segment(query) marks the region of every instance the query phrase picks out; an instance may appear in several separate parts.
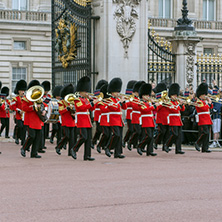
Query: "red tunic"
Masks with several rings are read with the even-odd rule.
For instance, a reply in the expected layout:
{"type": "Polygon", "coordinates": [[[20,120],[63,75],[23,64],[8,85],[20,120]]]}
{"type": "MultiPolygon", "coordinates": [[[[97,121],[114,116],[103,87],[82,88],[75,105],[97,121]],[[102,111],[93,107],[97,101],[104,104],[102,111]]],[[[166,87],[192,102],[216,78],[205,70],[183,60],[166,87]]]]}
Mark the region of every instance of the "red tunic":
{"type": "Polygon", "coordinates": [[[25,113],[25,119],[24,124],[29,126],[30,128],[34,129],[38,129],[38,130],[42,129],[42,123],[43,123],[40,119],[37,113],[34,109],[33,107],[34,103],[26,99],[28,98],[24,97],[23,98],[22,105],[22,109],[25,113]]]}
{"type": "Polygon", "coordinates": [[[169,109],[167,107],[160,105],[157,107],[156,122],[157,124],[168,125],[168,121],[169,109]]]}
{"type": "Polygon", "coordinates": [[[93,108],[91,104],[87,98],[78,97],[80,98],[77,100],[75,100],[75,106],[76,110],[75,117],[75,121],[77,128],[90,128],[92,127],[92,123],[91,122],[89,110],[92,110],[93,108]]]}
{"type": "Polygon", "coordinates": [[[94,121],[98,122],[99,119],[101,114],[101,111],[98,104],[99,104],[99,102],[95,104],[94,107],[94,121]]]}
{"type": "Polygon", "coordinates": [[[61,116],[61,123],[62,121],[61,125],[63,126],[70,127],[75,127],[75,123],[74,118],[71,114],[71,113],[68,109],[67,111],[67,106],[68,108],[69,104],[63,100],[59,100],[61,101],[58,101],[59,108],[59,112],[61,116]]]}
{"type": "Polygon", "coordinates": [[[181,116],[180,112],[185,110],[185,106],[183,105],[181,109],[181,107],[177,101],[172,101],[171,99],[172,107],[168,107],[169,113],[168,118],[168,122],[170,126],[180,126],[184,125],[182,123],[181,116]]]}
{"type": "Polygon", "coordinates": [[[2,103],[1,107],[0,105],[0,118],[9,118],[10,117],[10,113],[9,110],[6,110],[7,106],[9,107],[9,100],[6,99],[5,103],[2,103]]]}
{"type": "Polygon", "coordinates": [[[109,110],[108,105],[102,102],[99,102],[98,105],[99,109],[100,107],[101,113],[101,114],[98,121],[99,122],[101,126],[110,126],[108,120],[109,110]]]}
{"type": "Polygon", "coordinates": [[[16,118],[17,120],[21,120],[22,118],[22,111],[21,113],[22,109],[22,98],[19,96],[17,96],[13,98],[10,104],[10,109],[16,112],[16,118]]]}
{"type": "Polygon", "coordinates": [[[131,114],[133,110],[133,109],[132,105],[130,101],[129,101],[125,103],[127,107],[126,110],[126,119],[131,119],[131,114]]]}
{"type": "Polygon", "coordinates": [[[138,109],[138,104],[135,104],[140,102],[140,100],[138,97],[134,97],[134,102],[131,102],[131,107],[132,105],[133,109],[131,113],[131,123],[134,124],[140,124],[140,119],[141,113],[138,109]]]}
{"type": "Polygon", "coordinates": [[[203,104],[203,106],[202,107],[198,107],[196,106],[197,115],[197,119],[198,125],[212,125],[212,121],[210,115],[210,109],[213,109],[213,105],[212,103],[210,107],[205,101],[201,100],[201,101],[203,104]]]}

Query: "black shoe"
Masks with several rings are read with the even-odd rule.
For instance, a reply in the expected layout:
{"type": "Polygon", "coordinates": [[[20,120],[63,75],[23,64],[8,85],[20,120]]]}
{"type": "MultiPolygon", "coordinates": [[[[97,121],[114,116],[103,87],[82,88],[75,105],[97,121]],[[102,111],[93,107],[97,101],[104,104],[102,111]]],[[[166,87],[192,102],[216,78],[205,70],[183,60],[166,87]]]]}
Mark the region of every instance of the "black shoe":
{"type": "Polygon", "coordinates": [[[5,136],[5,138],[11,138],[9,136],[5,136]]]}
{"type": "Polygon", "coordinates": [[[60,149],[56,147],[55,149],[57,154],[60,155],[61,155],[61,153],[60,149]]]}
{"type": "Polygon", "coordinates": [[[32,156],[29,158],[41,158],[41,156],[39,155],[34,155],[36,156],[32,156]]]}
{"type": "Polygon", "coordinates": [[[23,146],[24,145],[24,141],[21,141],[21,145],[23,146]]]}
{"type": "Polygon", "coordinates": [[[158,148],[158,146],[155,142],[153,145],[153,148],[157,150],[158,148]]]}
{"type": "Polygon", "coordinates": [[[24,157],[26,157],[26,153],[24,149],[22,147],[21,150],[21,155],[24,157]]]}
{"type": "Polygon", "coordinates": [[[121,158],[119,159],[125,158],[125,156],[121,154],[117,155],[115,155],[114,158],[121,158]]]}
{"type": "Polygon", "coordinates": [[[45,153],[45,151],[41,149],[37,152],[40,153],[45,153]]]}
{"type": "Polygon", "coordinates": [[[66,148],[66,143],[64,146],[63,144],[63,149],[66,150],[67,146],[66,148]]]}
{"type": "Polygon", "coordinates": [[[140,150],[143,152],[144,154],[146,151],[144,148],[140,150]]]}
{"type": "Polygon", "coordinates": [[[150,153],[145,154],[148,156],[157,156],[157,154],[152,152],[150,153]]]}
{"type": "Polygon", "coordinates": [[[194,146],[195,144],[195,148],[199,153],[200,151],[200,147],[197,143],[196,141],[195,143],[194,146]]]}
{"type": "Polygon", "coordinates": [[[169,151],[169,149],[166,144],[165,144],[163,148],[163,152],[164,151],[168,153],[169,151]]]}
{"type": "Polygon", "coordinates": [[[28,149],[25,151],[30,152],[30,148],[26,148],[28,149]]]}
{"type": "Polygon", "coordinates": [[[130,145],[128,142],[127,147],[129,151],[132,151],[131,143],[130,145]]]}
{"type": "Polygon", "coordinates": [[[105,150],[105,154],[109,157],[111,157],[111,153],[109,149],[107,147],[105,150]]]}
{"type": "Polygon", "coordinates": [[[48,137],[47,135],[46,139],[50,139],[49,135],[48,137]]]}
{"type": "Polygon", "coordinates": [[[101,153],[101,146],[100,148],[97,144],[97,152],[100,153],[101,153]]]}
{"type": "Polygon", "coordinates": [[[211,153],[213,151],[210,150],[206,150],[204,151],[202,150],[203,153],[211,153]]]}
{"type": "Polygon", "coordinates": [[[19,139],[15,139],[15,142],[18,146],[19,142],[19,139]]]}
{"type": "Polygon", "coordinates": [[[137,148],[137,153],[140,155],[144,154],[143,153],[141,149],[139,148],[137,148]]]}
{"type": "Polygon", "coordinates": [[[111,156],[113,153],[111,150],[110,152],[111,156]]]}
{"type": "Polygon", "coordinates": [[[185,154],[185,152],[183,151],[176,151],[175,154],[185,154]]]}
{"type": "Polygon", "coordinates": [[[95,143],[91,142],[91,148],[94,149],[94,144],[95,143]]]}
{"type": "Polygon", "coordinates": [[[1,151],[0,153],[1,155],[1,151]]]}
{"type": "Polygon", "coordinates": [[[76,153],[72,148],[70,151],[70,152],[73,159],[76,159],[77,158],[76,153]]]}
{"type": "Polygon", "coordinates": [[[44,145],[43,149],[47,149],[46,145],[45,147],[44,145]]]}
{"type": "Polygon", "coordinates": [[[126,142],[122,141],[122,147],[125,148],[125,143],[126,142]]]}
{"type": "Polygon", "coordinates": [[[53,142],[53,138],[50,138],[50,143],[53,144],[54,140],[53,142]]]}
{"type": "Polygon", "coordinates": [[[90,161],[94,161],[95,159],[96,158],[88,157],[84,157],[84,161],[88,161],[86,160],[90,161]]]}

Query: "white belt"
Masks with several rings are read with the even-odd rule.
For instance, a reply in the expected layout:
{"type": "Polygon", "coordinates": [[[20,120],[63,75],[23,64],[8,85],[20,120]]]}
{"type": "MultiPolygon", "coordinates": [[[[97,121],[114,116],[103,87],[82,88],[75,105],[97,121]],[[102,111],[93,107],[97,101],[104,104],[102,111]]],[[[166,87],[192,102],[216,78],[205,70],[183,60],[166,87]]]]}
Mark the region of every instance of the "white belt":
{"type": "Polygon", "coordinates": [[[109,112],[107,116],[107,121],[109,124],[110,120],[110,115],[122,115],[122,112],[109,112]]]}
{"type": "Polygon", "coordinates": [[[89,112],[76,112],[75,115],[75,123],[77,123],[77,118],[78,120],[77,116],[80,115],[89,115],[89,112]]]}
{"type": "Polygon", "coordinates": [[[95,111],[100,111],[100,108],[96,108],[95,111]]]}
{"type": "Polygon", "coordinates": [[[145,114],[141,115],[141,117],[139,119],[140,125],[142,125],[142,118],[145,117],[153,117],[153,114],[145,114]]]}
{"type": "Polygon", "coordinates": [[[201,112],[196,114],[198,115],[195,115],[196,119],[197,124],[199,121],[199,115],[208,114],[210,114],[209,110],[208,112],[201,112]]]}
{"type": "Polygon", "coordinates": [[[141,114],[141,112],[139,111],[132,111],[130,115],[130,119],[132,120],[132,114],[134,113],[141,114]]]}
{"type": "Polygon", "coordinates": [[[170,121],[169,117],[172,116],[181,116],[181,114],[180,113],[177,113],[173,114],[169,114],[167,117],[167,121],[169,125],[170,121]]]}
{"type": "Polygon", "coordinates": [[[102,113],[99,117],[98,121],[100,124],[101,118],[101,117],[106,115],[108,120],[108,114],[110,113],[102,113]]]}
{"type": "Polygon", "coordinates": [[[95,114],[95,111],[100,111],[100,108],[95,108],[95,110],[93,110],[92,114],[94,118],[95,114]]]}
{"type": "Polygon", "coordinates": [[[127,110],[132,110],[134,108],[132,107],[127,107],[127,110]]]}

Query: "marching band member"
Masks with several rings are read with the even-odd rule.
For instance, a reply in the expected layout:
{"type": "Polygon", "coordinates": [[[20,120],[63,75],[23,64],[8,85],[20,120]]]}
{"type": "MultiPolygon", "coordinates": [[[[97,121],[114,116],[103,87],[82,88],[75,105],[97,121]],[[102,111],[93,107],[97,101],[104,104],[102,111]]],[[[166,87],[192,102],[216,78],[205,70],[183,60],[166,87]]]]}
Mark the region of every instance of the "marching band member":
{"type": "Polygon", "coordinates": [[[9,107],[10,103],[8,99],[6,98],[9,94],[9,88],[7,87],[3,87],[1,90],[1,94],[5,95],[4,96],[4,100],[0,99],[0,112],[1,124],[0,135],[0,137],[2,133],[5,128],[5,138],[10,138],[9,135],[9,122],[10,116],[9,107]]]}
{"type": "Polygon", "coordinates": [[[19,144],[19,138],[21,141],[21,145],[23,145],[25,140],[25,128],[23,123],[24,119],[23,120],[24,114],[24,113],[22,110],[22,99],[24,96],[24,94],[27,89],[27,84],[25,80],[19,80],[16,85],[15,90],[16,91],[18,95],[12,99],[12,100],[10,104],[10,109],[16,112],[16,117],[15,115],[16,120],[16,124],[15,139],[15,143],[18,144],[19,144]]]}
{"type": "Polygon", "coordinates": [[[76,91],[79,92],[79,96],[78,100],[75,100],[75,108],[76,110],[75,119],[78,131],[79,137],[77,141],[74,145],[71,150],[71,154],[74,159],[78,158],[77,157],[76,153],[84,142],[84,160],[88,160],[91,161],[95,160],[95,159],[91,157],[91,145],[92,129],[92,125],[89,113],[89,110],[93,110],[93,106],[99,101],[97,99],[92,102],[90,102],[88,98],[87,99],[89,91],[90,93],[91,87],[91,81],[89,77],[88,76],[84,76],[78,81],[76,91]]]}
{"type": "MultiPolygon", "coordinates": [[[[28,136],[21,149],[21,154],[24,158],[26,155],[26,149],[27,151],[32,144],[32,148],[30,157],[33,158],[41,158],[40,154],[39,156],[38,154],[38,150],[40,146],[41,140],[41,132],[43,124],[43,121],[37,113],[36,108],[34,102],[28,100],[27,95],[22,98],[22,109],[25,113],[25,119],[24,124],[28,124],[27,125],[28,136]]],[[[40,86],[40,84],[38,80],[33,80],[28,84],[28,89],[29,89],[34,86],[40,86]]],[[[46,115],[46,111],[42,109],[41,114],[42,118],[46,115]]],[[[41,110],[42,105],[43,104],[37,104],[37,108],[41,110]]]]}
{"type": "Polygon", "coordinates": [[[199,101],[195,102],[197,103],[196,108],[197,114],[198,130],[199,132],[197,141],[195,143],[195,147],[197,151],[200,151],[200,147],[202,146],[202,152],[210,153],[211,152],[209,149],[209,138],[210,128],[212,124],[212,121],[210,115],[210,109],[214,108],[211,100],[208,96],[207,98],[208,90],[208,85],[205,83],[201,83],[198,87],[196,91],[196,95],[199,100],[199,101]]]}
{"type": "Polygon", "coordinates": [[[61,90],[61,96],[62,100],[58,101],[59,107],[59,112],[61,116],[62,126],[63,136],[62,138],[57,145],[55,149],[56,149],[56,153],[59,155],[61,155],[61,150],[65,143],[69,142],[69,145],[68,156],[71,156],[71,150],[76,140],[76,130],[75,125],[76,127],[75,120],[75,111],[74,107],[72,107],[68,101],[65,101],[65,96],[69,94],[73,94],[74,92],[74,86],[71,84],[66,84],[61,90]]]}
{"type": "MultiPolygon", "coordinates": [[[[95,146],[93,145],[97,144],[97,140],[99,140],[100,136],[102,132],[102,129],[98,121],[99,119],[100,114],[101,116],[101,111],[97,104],[95,104],[94,109],[94,120],[96,123],[96,128],[94,136],[92,140],[92,145],[95,146]]],[[[98,81],[97,85],[96,86],[96,90],[99,90],[99,92],[101,88],[104,84],[108,84],[108,82],[107,81],[102,79],[103,80],[98,81]]],[[[101,148],[97,145],[97,150],[100,154],[101,152],[101,148]]]]}
{"type": "MultiPolygon", "coordinates": [[[[60,114],[59,119],[57,123],[53,123],[52,126],[52,131],[50,139],[50,143],[54,144],[53,143],[53,140],[56,134],[57,142],[57,146],[61,139],[62,130],[61,121],[61,116],[60,114]]],[[[59,85],[60,86],[55,86],[55,87],[52,93],[53,97],[54,98],[59,102],[61,99],[60,92],[63,87],[59,85]]]]}
{"type": "MultiPolygon", "coordinates": [[[[129,140],[131,135],[132,135],[133,131],[133,127],[131,123],[131,113],[133,109],[131,102],[128,100],[126,101],[125,102],[127,107],[126,110],[126,115],[127,127],[127,131],[123,140],[123,147],[125,147],[125,144],[128,143],[129,140]]],[[[132,80],[128,82],[126,91],[126,95],[132,95],[134,86],[136,82],[135,80],[132,80]]]]}
{"type": "Polygon", "coordinates": [[[154,123],[154,119],[153,112],[156,108],[157,107],[155,106],[160,104],[156,103],[157,104],[152,106],[152,100],[148,101],[151,95],[152,88],[151,84],[143,84],[140,88],[139,92],[140,98],[143,100],[136,104],[138,109],[141,113],[140,122],[142,129],[142,138],[138,146],[137,151],[140,155],[143,155],[142,151],[147,145],[146,155],[156,156],[157,154],[153,152],[153,134],[155,125],[154,123]]]}
{"type": "MultiPolygon", "coordinates": [[[[112,134],[106,146],[107,151],[113,149],[114,149],[114,158],[125,158],[125,157],[122,153],[122,131],[124,124],[123,125],[122,115],[121,102],[118,97],[119,94],[121,90],[122,84],[122,80],[119,78],[113,78],[110,82],[107,91],[112,95],[109,99],[110,103],[108,103],[109,112],[108,115],[108,120],[110,127],[110,131],[112,134]]],[[[108,152],[105,153],[108,154],[108,152]]]]}
{"type": "Polygon", "coordinates": [[[170,137],[169,137],[164,145],[164,151],[169,152],[169,146],[170,148],[174,142],[176,146],[175,153],[178,154],[184,154],[185,152],[181,150],[181,145],[182,127],[182,123],[181,116],[180,112],[185,110],[185,106],[183,104],[182,106],[182,101],[178,102],[178,96],[180,91],[180,87],[179,84],[175,83],[174,83],[170,85],[169,92],[168,94],[171,100],[171,105],[167,106],[167,107],[169,110],[168,120],[170,131],[170,137]]]}
{"type": "MultiPolygon", "coordinates": [[[[156,121],[157,126],[158,124],[158,133],[155,139],[154,144],[154,148],[157,149],[158,144],[161,144],[162,142],[163,146],[166,142],[167,138],[169,138],[169,127],[168,123],[167,118],[169,114],[169,109],[166,107],[162,105],[159,105],[157,108],[156,121]]],[[[162,92],[167,90],[166,84],[164,83],[159,83],[154,90],[154,91],[156,94],[156,98],[158,99],[162,98],[161,97],[161,94],[162,92]],[[160,97],[161,98],[158,98],[158,94],[160,97]]]]}
{"type": "Polygon", "coordinates": [[[132,144],[134,148],[137,148],[138,146],[138,142],[140,138],[141,134],[141,129],[140,120],[141,112],[137,110],[136,111],[137,105],[136,103],[140,101],[139,96],[139,90],[142,85],[145,84],[145,81],[137,81],[134,86],[133,91],[134,97],[132,102],[130,103],[133,108],[132,112],[131,113],[131,123],[133,127],[133,132],[129,140],[128,147],[129,150],[132,150],[132,146],[131,148],[132,144]]]}

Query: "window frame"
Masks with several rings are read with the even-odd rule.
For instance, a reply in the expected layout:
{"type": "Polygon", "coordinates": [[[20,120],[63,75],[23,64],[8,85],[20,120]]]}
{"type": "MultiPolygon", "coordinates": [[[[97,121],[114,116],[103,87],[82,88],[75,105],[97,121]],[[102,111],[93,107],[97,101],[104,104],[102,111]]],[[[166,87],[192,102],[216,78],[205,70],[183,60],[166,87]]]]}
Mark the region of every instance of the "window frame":
{"type": "MultiPolygon", "coordinates": [[[[160,16],[160,15],[157,17],[164,19],[172,19],[173,17],[173,2],[174,1],[170,0],[171,7],[170,8],[170,14],[169,18],[166,18],[166,10],[165,12],[166,6],[165,8],[166,4],[166,0],[161,0],[163,1],[162,14],[164,15],[160,16]]],[[[158,9],[158,15],[159,13],[159,7],[158,9]]],[[[160,1],[157,2],[160,4],[160,1]]]]}
{"type": "Polygon", "coordinates": [[[203,20],[208,21],[216,21],[217,17],[216,13],[216,9],[217,1],[216,0],[212,0],[214,1],[214,11],[213,20],[209,20],[209,0],[203,0],[203,6],[201,6],[204,7],[204,1],[208,2],[207,3],[207,11],[206,20],[204,17],[204,12],[203,8],[202,8],[203,12],[203,20]]]}

